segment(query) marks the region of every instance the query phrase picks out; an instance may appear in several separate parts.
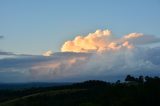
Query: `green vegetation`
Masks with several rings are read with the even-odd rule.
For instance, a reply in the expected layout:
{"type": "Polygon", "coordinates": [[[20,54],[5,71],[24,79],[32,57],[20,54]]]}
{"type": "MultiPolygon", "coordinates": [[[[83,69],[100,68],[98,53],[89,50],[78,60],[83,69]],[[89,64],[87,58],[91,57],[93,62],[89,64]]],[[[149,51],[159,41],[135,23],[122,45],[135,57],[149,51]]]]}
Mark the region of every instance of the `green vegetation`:
{"type": "Polygon", "coordinates": [[[146,77],[141,76],[138,78],[128,75],[125,80],[125,82],[121,83],[119,79],[116,83],[110,83],[102,81],[94,80],[87,81],[80,83],[76,83],[76,84],[57,87],[35,88],[28,89],[24,90],[1,90],[0,93],[0,106],[160,106],[160,78],[158,77],[150,77],[146,76],[146,77]]]}

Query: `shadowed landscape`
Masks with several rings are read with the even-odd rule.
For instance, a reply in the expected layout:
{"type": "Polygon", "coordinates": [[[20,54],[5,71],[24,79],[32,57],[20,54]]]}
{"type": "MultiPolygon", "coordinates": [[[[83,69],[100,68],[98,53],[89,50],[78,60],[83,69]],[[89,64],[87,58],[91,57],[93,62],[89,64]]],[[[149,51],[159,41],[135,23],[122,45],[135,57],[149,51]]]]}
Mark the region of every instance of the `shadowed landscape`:
{"type": "Polygon", "coordinates": [[[36,87],[21,89],[15,90],[17,89],[6,89],[0,90],[0,106],[156,106],[160,105],[160,78],[158,77],[153,77],[145,76],[147,77],[140,76],[136,78],[130,75],[128,75],[125,79],[124,83],[119,80],[118,80],[114,83],[104,82],[106,81],[94,80],[90,80],[83,82],[79,83],[75,83],[68,85],[55,86],[45,87],[36,87]]]}

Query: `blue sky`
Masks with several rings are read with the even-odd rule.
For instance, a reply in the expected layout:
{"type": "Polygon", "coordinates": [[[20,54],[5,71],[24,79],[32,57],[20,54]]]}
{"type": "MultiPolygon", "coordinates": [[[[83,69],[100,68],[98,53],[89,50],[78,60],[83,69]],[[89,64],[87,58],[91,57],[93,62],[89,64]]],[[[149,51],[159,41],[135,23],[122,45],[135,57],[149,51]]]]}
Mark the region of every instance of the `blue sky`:
{"type": "Polygon", "coordinates": [[[97,29],[108,29],[112,30],[114,35],[121,36],[133,32],[139,32],[152,35],[160,36],[160,30],[159,32],[160,24],[160,0],[78,0],[32,0],[0,0],[0,35],[5,37],[2,39],[0,39],[0,51],[8,51],[17,53],[32,54],[40,54],[48,50],[59,51],[63,43],[67,40],[72,39],[79,34],[86,34],[90,32],[94,32],[97,29]]]}

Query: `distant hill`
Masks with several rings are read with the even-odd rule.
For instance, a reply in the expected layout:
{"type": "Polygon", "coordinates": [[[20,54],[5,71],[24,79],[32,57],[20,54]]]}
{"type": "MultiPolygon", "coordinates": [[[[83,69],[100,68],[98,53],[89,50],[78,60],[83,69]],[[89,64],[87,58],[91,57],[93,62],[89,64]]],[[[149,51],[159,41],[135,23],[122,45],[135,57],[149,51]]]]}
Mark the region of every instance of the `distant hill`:
{"type": "Polygon", "coordinates": [[[115,83],[110,83],[102,81],[95,80],[91,80],[80,83],[76,83],[71,85],[59,86],[55,87],[37,88],[28,89],[22,90],[1,90],[0,93],[0,106],[160,106],[160,78],[158,77],[146,77],[140,76],[139,78],[135,78],[132,76],[127,76],[125,80],[127,81],[122,83],[119,80],[115,83]]]}
{"type": "Polygon", "coordinates": [[[43,87],[47,87],[60,86],[67,85],[71,85],[72,83],[65,82],[57,83],[42,82],[33,82],[31,83],[0,83],[0,90],[5,89],[27,89],[32,88],[43,87]]]}

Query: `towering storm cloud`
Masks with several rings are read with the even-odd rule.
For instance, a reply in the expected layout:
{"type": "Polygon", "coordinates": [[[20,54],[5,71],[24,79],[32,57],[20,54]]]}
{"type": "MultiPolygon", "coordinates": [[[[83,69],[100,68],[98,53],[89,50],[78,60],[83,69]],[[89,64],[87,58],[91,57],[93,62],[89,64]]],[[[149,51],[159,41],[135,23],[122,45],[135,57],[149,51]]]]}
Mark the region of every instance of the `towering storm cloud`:
{"type": "Polygon", "coordinates": [[[107,30],[97,30],[97,31],[93,33],[89,33],[88,35],[84,36],[77,36],[74,40],[68,41],[65,42],[61,49],[62,52],[105,52],[111,50],[118,50],[123,48],[130,49],[134,48],[133,41],[136,41],[134,40],[138,39],[144,35],[140,33],[133,33],[126,35],[125,36],[121,38],[117,38],[117,37],[112,35],[111,31],[107,30]]]}
{"type": "Polygon", "coordinates": [[[77,81],[91,79],[98,79],[109,80],[109,78],[116,76],[122,76],[128,74],[133,74],[160,75],[160,49],[159,45],[160,39],[155,36],[146,35],[141,33],[132,33],[125,35],[121,37],[117,37],[110,32],[112,31],[106,30],[98,30],[85,36],[79,36],[75,37],[75,39],[67,41],[63,44],[61,50],[63,52],[54,53],[50,51],[45,52],[42,56],[21,56],[14,58],[6,58],[0,59],[0,76],[2,81],[19,81],[17,80],[24,81],[45,81],[43,80],[52,81],[77,81]],[[157,46],[152,46],[151,44],[155,44],[157,46]]]}

